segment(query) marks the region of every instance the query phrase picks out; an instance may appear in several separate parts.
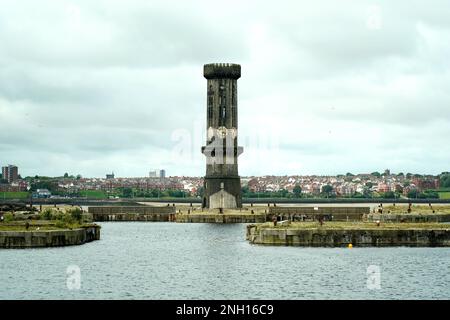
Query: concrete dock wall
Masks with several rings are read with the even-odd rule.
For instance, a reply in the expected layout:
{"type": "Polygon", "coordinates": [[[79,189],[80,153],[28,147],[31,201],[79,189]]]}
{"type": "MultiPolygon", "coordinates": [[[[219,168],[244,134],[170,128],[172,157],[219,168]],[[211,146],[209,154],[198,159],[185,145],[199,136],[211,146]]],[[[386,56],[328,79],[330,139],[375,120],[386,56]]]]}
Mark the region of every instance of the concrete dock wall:
{"type": "Polygon", "coordinates": [[[316,247],[341,247],[350,244],[357,247],[372,247],[399,246],[422,247],[446,247],[450,246],[450,227],[447,229],[407,229],[403,230],[383,229],[378,230],[374,229],[350,230],[308,229],[272,228],[259,228],[254,225],[248,225],[246,236],[247,240],[254,244],[293,246],[316,247]]]}
{"type": "Polygon", "coordinates": [[[40,231],[0,231],[0,248],[29,248],[50,247],[54,247],[75,245],[79,245],[96,240],[100,239],[100,226],[91,226],[89,227],[70,230],[40,231]]]}

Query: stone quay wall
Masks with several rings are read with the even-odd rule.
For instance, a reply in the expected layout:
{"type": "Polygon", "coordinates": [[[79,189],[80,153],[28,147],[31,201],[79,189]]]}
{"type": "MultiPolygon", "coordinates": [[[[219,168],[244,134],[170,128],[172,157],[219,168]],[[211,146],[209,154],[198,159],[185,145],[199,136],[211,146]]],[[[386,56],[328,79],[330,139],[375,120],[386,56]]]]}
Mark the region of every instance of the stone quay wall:
{"type": "Polygon", "coordinates": [[[450,214],[386,214],[371,214],[367,215],[367,221],[396,222],[418,223],[435,222],[450,222],[450,214]]]}
{"type": "Polygon", "coordinates": [[[100,239],[100,226],[91,226],[70,230],[35,231],[0,231],[0,248],[32,248],[55,247],[77,245],[83,244],[100,239]]]}
{"type": "Polygon", "coordinates": [[[266,222],[266,214],[213,214],[209,214],[176,214],[175,219],[176,222],[185,223],[261,223],[266,222]]]}
{"type": "Polygon", "coordinates": [[[316,247],[341,247],[351,245],[358,247],[382,247],[397,246],[420,247],[450,247],[450,229],[419,229],[366,229],[354,230],[312,229],[278,228],[259,228],[255,225],[248,225],[247,230],[246,237],[248,241],[253,244],[291,246],[316,247]]]}
{"type": "Polygon", "coordinates": [[[327,207],[320,206],[316,207],[269,207],[269,215],[275,215],[281,217],[281,220],[299,221],[303,219],[310,220],[317,220],[318,217],[321,216],[325,217],[325,220],[342,221],[361,221],[365,214],[370,214],[370,207],[327,207]]]}
{"type": "Polygon", "coordinates": [[[172,221],[176,211],[175,206],[93,206],[88,208],[88,212],[91,214],[94,221],[146,221],[159,222],[172,221]]]}

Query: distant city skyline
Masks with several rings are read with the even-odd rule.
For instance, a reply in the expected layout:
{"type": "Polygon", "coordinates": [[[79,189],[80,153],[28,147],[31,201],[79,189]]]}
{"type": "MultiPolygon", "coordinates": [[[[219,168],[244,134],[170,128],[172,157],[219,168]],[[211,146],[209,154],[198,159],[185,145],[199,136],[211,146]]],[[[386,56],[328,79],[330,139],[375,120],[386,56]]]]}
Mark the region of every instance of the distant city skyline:
{"type": "MultiPolygon", "coordinates": [[[[18,176],[19,174],[22,178],[40,176],[49,177],[63,177],[66,173],[70,176],[74,176],[75,177],[79,175],[83,178],[96,178],[100,179],[104,178],[109,179],[132,178],[153,178],[176,177],[181,177],[183,176],[188,177],[203,178],[203,175],[189,175],[183,174],[179,175],[171,174],[167,174],[166,169],[150,170],[146,175],[124,176],[117,174],[117,170],[107,171],[102,175],[98,176],[89,176],[78,173],[65,171],[64,173],[53,175],[48,175],[36,173],[37,174],[25,175],[21,174],[19,166],[13,165],[3,166],[2,170],[10,166],[14,167],[18,176]]],[[[383,175],[397,175],[401,173],[405,175],[410,174],[415,175],[417,174],[425,176],[429,175],[432,176],[438,176],[443,173],[448,173],[450,170],[445,170],[435,173],[402,171],[396,172],[388,168],[383,170],[370,170],[366,172],[355,172],[349,171],[332,174],[304,174],[300,173],[286,174],[271,174],[273,173],[257,175],[241,175],[245,178],[252,177],[276,176],[280,177],[289,176],[337,176],[350,174],[357,175],[362,175],[371,174],[377,172],[383,175]]]]}
{"type": "Polygon", "coordinates": [[[124,177],[145,177],[152,168],[165,168],[170,176],[203,176],[205,160],[200,151],[205,142],[206,87],[202,73],[203,64],[213,62],[233,62],[242,65],[242,77],[239,81],[239,144],[246,150],[239,159],[240,176],[287,175],[329,175],[370,172],[389,168],[394,172],[436,174],[449,170],[450,148],[450,96],[447,91],[450,80],[450,55],[448,10],[435,10],[449,6],[445,0],[435,0],[433,4],[405,1],[346,1],[339,5],[332,5],[327,1],[278,1],[275,7],[259,1],[229,2],[218,10],[207,1],[177,4],[177,11],[167,1],[97,2],[82,0],[75,2],[30,1],[4,1],[0,15],[0,117],[0,163],[17,165],[22,176],[59,176],[65,173],[90,177],[102,177],[111,172],[124,177]]]}

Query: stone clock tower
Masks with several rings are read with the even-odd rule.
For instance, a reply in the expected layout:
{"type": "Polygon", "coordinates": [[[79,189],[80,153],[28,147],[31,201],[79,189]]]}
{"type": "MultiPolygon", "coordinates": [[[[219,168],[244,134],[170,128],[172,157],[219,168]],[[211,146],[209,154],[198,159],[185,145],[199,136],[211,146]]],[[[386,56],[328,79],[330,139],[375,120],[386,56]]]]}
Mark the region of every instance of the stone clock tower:
{"type": "Polygon", "coordinates": [[[207,208],[238,208],[242,207],[242,200],[240,180],[238,173],[238,157],[243,151],[243,147],[238,147],[237,130],[238,126],[237,97],[237,80],[241,75],[241,66],[237,64],[219,63],[204,65],[204,76],[207,80],[207,137],[206,146],[202,147],[202,152],[206,157],[207,162],[206,169],[206,175],[204,181],[204,195],[202,203],[202,207],[207,208]]]}

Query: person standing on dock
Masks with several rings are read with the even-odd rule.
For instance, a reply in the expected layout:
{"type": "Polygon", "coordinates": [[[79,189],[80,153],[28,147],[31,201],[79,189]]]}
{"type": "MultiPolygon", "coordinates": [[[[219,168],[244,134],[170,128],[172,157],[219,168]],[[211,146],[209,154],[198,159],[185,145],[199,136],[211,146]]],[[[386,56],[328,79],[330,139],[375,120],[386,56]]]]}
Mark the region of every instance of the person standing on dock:
{"type": "Polygon", "coordinates": [[[322,215],[320,215],[318,219],[319,221],[320,226],[323,226],[323,219],[324,219],[322,215]]]}

